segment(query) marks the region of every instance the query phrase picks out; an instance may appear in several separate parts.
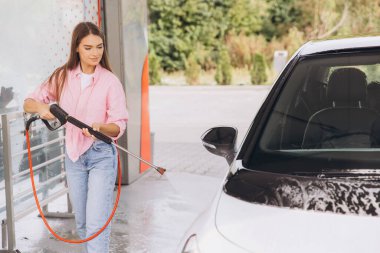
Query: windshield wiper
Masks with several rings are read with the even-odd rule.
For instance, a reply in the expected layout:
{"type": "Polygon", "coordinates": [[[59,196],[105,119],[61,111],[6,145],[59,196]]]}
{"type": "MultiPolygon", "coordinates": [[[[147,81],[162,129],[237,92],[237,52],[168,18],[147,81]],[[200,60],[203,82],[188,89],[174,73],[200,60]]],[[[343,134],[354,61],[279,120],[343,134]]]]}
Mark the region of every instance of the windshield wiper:
{"type": "Polygon", "coordinates": [[[320,171],[297,171],[289,173],[290,175],[304,176],[308,177],[313,176],[319,178],[340,178],[353,179],[370,180],[374,180],[378,181],[380,178],[380,169],[338,169],[340,170],[335,169],[327,170],[328,169],[324,169],[320,171]]]}

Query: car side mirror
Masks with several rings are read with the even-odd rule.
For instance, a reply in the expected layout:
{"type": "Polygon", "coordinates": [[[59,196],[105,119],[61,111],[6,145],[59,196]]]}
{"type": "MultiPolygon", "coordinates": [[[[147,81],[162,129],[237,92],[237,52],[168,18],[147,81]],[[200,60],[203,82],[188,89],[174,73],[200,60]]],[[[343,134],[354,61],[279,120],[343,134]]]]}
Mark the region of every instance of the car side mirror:
{"type": "Polygon", "coordinates": [[[236,140],[238,132],[236,128],[232,127],[226,127],[215,127],[208,130],[201,136],[201,138],[203,145],[207,150],[213,154],[224,157],[227,161],[230,166],[236,154],[236,140]]]}

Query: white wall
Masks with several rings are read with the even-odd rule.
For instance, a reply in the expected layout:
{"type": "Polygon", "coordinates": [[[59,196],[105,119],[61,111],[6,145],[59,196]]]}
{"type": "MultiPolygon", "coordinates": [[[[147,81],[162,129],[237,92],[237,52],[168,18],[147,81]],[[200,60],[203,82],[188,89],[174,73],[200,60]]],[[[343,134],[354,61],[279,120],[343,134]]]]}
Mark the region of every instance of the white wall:
{"type": "Polygon", "coordinates": [[[76,24],[84,20],[91,21],[97,23],[97,15],[98,7],[97,0],[0,0],[0,86],[12,87],[15,94],[15,98],[7,107],[17,106],[20,109],[26,95],[47,78],[54,69],[66,62],[69,51],[72,30],[76,24]]]}

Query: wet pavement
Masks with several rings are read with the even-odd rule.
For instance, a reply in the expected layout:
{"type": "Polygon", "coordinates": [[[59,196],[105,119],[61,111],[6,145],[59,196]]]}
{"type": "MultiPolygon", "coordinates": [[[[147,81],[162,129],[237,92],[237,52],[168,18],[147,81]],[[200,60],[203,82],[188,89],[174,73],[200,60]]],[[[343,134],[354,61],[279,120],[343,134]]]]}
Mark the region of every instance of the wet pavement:
{"type": "MultiPolygon", "coordinates": [[[[163,177],[153,170],[149,171],[131,185],[123,186],[118,210],[112,223],[111,244],[110,253],[117,253],[125,252],[134,253],[167,253],[174,252],[183,234],[200,212],[204,210],[211,201],[228,170],[227,162],[222,158],[212,155],[203,148],[200,141],[200,136],[209,128],[222,125],[234,126],[239,130],[238,143],[239,146],[252,120],[270,87],[266,86],[209,86],[205,87],[195,86],[152,86],[150,90],[150,104],[151,130],[154,134],[154,144],[153,155],[155,164],[168,169],[163,177]]],[[[82,252],[81,245],[71,245],[56,240],[45,228],[42,220],[33,213],[16,222],[16,248],[23,253],[76,253],[82,252]]],[[[49,219],[50,224],[62,237],[75,238],[75,228],[73,219],[49,219]]],[[[49,211],[66,212],[66,198],[60,198],[51,204],[49,211]]]]}

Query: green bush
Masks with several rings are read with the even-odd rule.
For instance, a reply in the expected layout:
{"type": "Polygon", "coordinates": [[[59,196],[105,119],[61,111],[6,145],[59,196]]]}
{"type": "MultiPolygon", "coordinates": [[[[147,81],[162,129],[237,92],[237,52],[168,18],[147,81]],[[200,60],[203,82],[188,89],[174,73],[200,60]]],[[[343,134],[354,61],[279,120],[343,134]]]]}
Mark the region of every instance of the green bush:
{"type": "Polygon", "coordinates": [[[264,58],[261,54],[256,53],[252,59],[252,67],[250,72],[252,85],[253,84],[264,84],[267,80],[268,79],[267,72],[267,67],[264,58]]]}
{"type": "Polygon", "coordinates": [[[193,85],[199,83],[199,79],[201,71],[201,67],[197,61],[197,60],[194,54],[192,52],[192,55],[191,53],[186,61],[185,68],[185,74],[186,80],[188,84],[193,85]]]}
{"type": "MultiPolygon", "coordinates": [[[[212,61],[211,54],[217,52],[220,42],[225,40],[226,34],[252,34],[260,31],[262,25],[260,10],[256,5],[252,5],[252,0],[215,0],[211,1],[203,0],[148,0],[149,16],[149,49],[155,50],[156,54],[161,60],[161,66],[164,71],[168,72],[172,72],[185,69],[187,57],[193,52],[195,52],[194,46],[199,43],[208,54],[203,60],[198,57],[198,63],[205,69],[212,67],[215,65],[212,61]]],[[[261,3],[267,0],[260,0],[261,3]]]]}
{"type": "Polygon", "coordinates": [[[161,73],[160,61],[154,51],[153,50],[149,52],[149,76],[150,84],[153,85],[160,84],[161,82],[161,73]]]}
{"type": "Polygon", "coordinates": [[[221,85],[227,85],[231,84],[232,80],[232,71],[231,60],[227,50],[226,49],[222,49],[219,54],[217,68],[215,78],[216,82],[221,85]]]}
{"type": "MultiPolygon", "coordinates": [[[[300,45],[309,40],[334,36],[361,35],[372,35],[380,33],[380,14],[379,1],[369,0],[314,0],[308,1],[298,0],[147,0],[149,20],[148,24],[149,42],[149,49],[154,51],[159,60],[161,69],[166,72],[172,72],[185,70],[186,61],[191,53],[198,53],[197,61],[205,71],[217,69],[219,49],[221,43],[227,44],[232,66],[238,68],[250,67],[252,60],[250,56],[256,53],[263,54],[268,63],[272,61],[274,50],[288,50],[290,56],[300,45]]],[[[139,12],[136,12],[136,17],[129,17],[130,20],[139,19],[139,12]]],[[[222,78],[222,74],[220,73],[218,78],[222,78]]]]}

